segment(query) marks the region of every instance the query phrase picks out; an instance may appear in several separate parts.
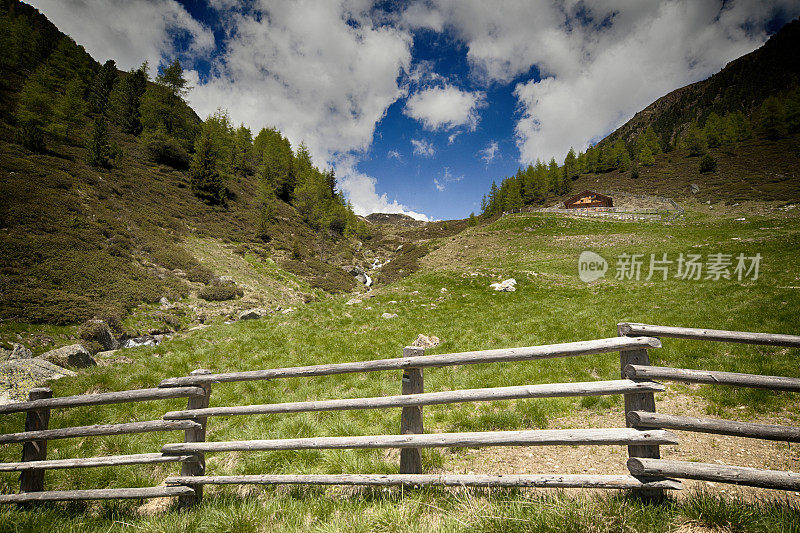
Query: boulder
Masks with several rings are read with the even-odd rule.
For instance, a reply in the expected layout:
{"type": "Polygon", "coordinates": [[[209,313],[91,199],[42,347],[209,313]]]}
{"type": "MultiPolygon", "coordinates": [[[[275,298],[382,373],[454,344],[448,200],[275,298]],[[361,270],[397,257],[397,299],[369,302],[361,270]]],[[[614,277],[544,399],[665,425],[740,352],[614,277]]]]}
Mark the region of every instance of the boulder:
{"type": "Polygon", "coordinates": [[[237,316],[238,320],[244,320],[259,319],[267,315],[267,311],[262,308],[254,308],[240,312],[237,316]]]}
{"type": "Polygon", "coordinates": [[[224,284],[227,283],[236,285],[236,282],[232,276],[230,276],[224,275],[226,276],[221,276],[218,278],[219,282],[224,284]]]}
{"type": "Polygon", "coordinates": [[[345,305],[353,305],[357,304],[362,303],[362,300],[357,298],[352,298],[345,303],[345,305]]]}
{"type": "Polygon", "coordinates": [[[496,291],[509,292],[513,292],[516,290],[515,286],[517,282],[514,278],[510,278],[501,282],[492,284],[489,286],[496,291]]]}
{"type": "Polygon", "coordinates": [[[80,338],[85,341],[98,343],[102,348],[102,350],[111,350],[119,348],[119,344],[113,335],[108,325],[104,320],[98,319],[92,319],[83,323],[79,329],[80,338]]]}
{"type": "Polygon", "coordinates": [[[8,358],[9,360],[30,359],[33,357],[31,350],[24,346],[15,342],[11,351],[8,358]]]}
{"type": "Polygon", "coordinates": [[[384,313],[380,316],[382,316],[382,318],[387,319],[396,318],[398,315],[395,313],[384,313]]]}
{"type": "Polygon", "coordinates": [[[26,359],[14,360],[0,363],[0,373],[5,379],[6,375],[12,383],[17,383],[21,384],[25,381],[30,382],[30,385],[35,386],[39,385],[46,381],[56,379],[67,376],[76,376],[75,372],[56,365],[48,361],[38,358],[26,359]]]}
{"type": "Polygon", "coordinates": [[[62,367],[66,367],[83,368],[96,365],[95,361],[87,350],[81,344],[75,344],[46,352],[37,358],[62,367]]]}
{"type": "Polygon", "coordinates": [[[441,342],[439,338],[435,336],[427,336],[420,333],[417,338],[411,345],[417,347],[428,348],[433,347],[437,345],[441,342]]]}
{"type": "Polygon", "coordinates": [[[287,308],[281,310],[281,314],[287,314],[291,313],[295,311],[295,308],[287,308]]]}
{"type": "Polygon", "coordinates": [[[700,190],[700,189],[699,185],[693,183],[693,184],[690,185],[690,192],[693,194],[697,194],[700,190]]]}
{"type": "Polygon", "coordinates": [[[162,309],[166,309],[170,307],[170,303],[168,299],[166,297],[162,297],[159,299],[159,303],[162,309]]]}

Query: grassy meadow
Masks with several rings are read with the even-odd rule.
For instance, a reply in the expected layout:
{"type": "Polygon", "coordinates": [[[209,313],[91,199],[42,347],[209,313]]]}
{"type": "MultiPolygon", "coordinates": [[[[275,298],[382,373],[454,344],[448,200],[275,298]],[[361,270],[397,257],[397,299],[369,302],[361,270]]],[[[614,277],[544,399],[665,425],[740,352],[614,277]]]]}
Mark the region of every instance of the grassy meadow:
{"type": "MultiPolygon", "coordinates": [[[[134,364],[97,367],[52,384],[55,396],[156,386],[165,377],[184,375],[197,368],[230,371],[396,357],[421,333],[439,337],[443,342],[426,354],[557,343],[615,336],[617,322],[630,321],[669,325],[798,334],[800,306],[800,220],[794,211],[741,206],[714,210],[703,204],[690,205],[685,219],[669,224],[574,219],[542,214],[515,214],[432,241],[418,273],[379,289],[355,305],[345,305],[351,294],[313,301],[288,314],[276,314],[261,320],[221,323],[180,335],[157,347],[126,350],[134,364]],[[676,280],[674,263],[668,280],[646,279],[650,253],[676,260],[679,253],[762,255],[758,280],[676,280]],[[610,261],[606,278],[587,284],[578,279],[578,255],[587,249],[610,261]],[[614,276],[617,255],[645,253],[641,280],[617,280],[614,276]],[[517,280],[517,291],[503,294],[489,289],[490,283],[511,277],[517,280]],[[398,314],[397,318],[382,319],[385,312],[398,314]]],[[[322,488],[233,488],[209,489],[201,507],[185,512],[172,508],[149,515],[139,502],[110,502],[44,506],[36,509],[0,508],[0,531],[180,531],[671,531],[707,527],[733,531],[800,531],[800,511],[789,503],[749,502],[704,493],[655,505],[624,494],[449,490],[358,490],[322,488]]],[[[399,409],[211,418],[207,441],[398,433],[399,409]]],[[[552,419],[580,410],[620,411],[621,396],[479,403],[425,407],[425,431],[438,432],[547,428],[552,419]]],[[[619,355],[612,353],[592,356],[425,370],[425,391],[619,378],[619,355]]],[[[400,392],[400,372],[377,373],[214,385],[211,406],[387,395],[400,392]]],[[[397,454],[376,449],[211,454],[207,458],[208,474],[397,472],[397,454]]],[[[799,377],[798,350],[665,339],[662,348],[650,351],[654,364],[799,377]]],[[[777,411],[798,426],[798,395],[701,386],[685,389],[705,402],[710,415],[745,419],[777,411]]],[[[178,471],[176,464],[47,471],[46,489],[152,486],[178,471]]],[[[48,459],[157,451],[163,443],[182,440],[180,433],[51,441],[48,459]]],[[[186,400],[53,411],[50,427],[158,419],[165,411],[183,408],[186,400]]],[[[444,471],[463,450],[424,450],[425,471],[444,471]]],[[[2,434],[22,430],[23,414],[0,418],[2,434]]],[[[2,461],[19,461],[20,445],[6,445],[0,451],[2,461]]],[[[0,485],[5,493],[17,491],[17,475],[1,474],[0,485]]]]}

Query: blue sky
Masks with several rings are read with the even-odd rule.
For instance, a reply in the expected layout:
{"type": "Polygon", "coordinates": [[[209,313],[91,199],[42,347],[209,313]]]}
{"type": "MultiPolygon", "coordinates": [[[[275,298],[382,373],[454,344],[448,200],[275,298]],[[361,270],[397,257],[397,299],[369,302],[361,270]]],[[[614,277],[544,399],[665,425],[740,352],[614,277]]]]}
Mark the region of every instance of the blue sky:
{"type": "Polygon", "coordinates": [[[296,145],[305,140],[318,167],[334,167],[340,185],[358,213],[403,212],[419,218],[442,219],[461,218],[479,210],[480,200],[491,183],[538,159],[562,161],[570,146],[580,151],[609,133],[658,97],[678,87],[710,76],[731,60],[757,48],[784,23],[800,15],[800,3],[795,0],[673,0],[669,1],[611,0],[602,3],[576,0],[438,0],[374,2],[367,0],[31,0],[33,4],[100,61],[113,58],[121,69],[130,69],[147,60],[152,67],[179,57],[194,88],[187,99],[202,117],[226,108],[234,122],[247,124],[255,133],[262,127],[276,126],[296,145]]]}

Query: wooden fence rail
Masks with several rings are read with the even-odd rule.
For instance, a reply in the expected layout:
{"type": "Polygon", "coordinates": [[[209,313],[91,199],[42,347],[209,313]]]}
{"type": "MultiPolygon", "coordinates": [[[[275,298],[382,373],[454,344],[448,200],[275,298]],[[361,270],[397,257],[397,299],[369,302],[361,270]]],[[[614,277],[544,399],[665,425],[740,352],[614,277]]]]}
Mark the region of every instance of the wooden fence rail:
{"type": "Polygon", "coordinates": [[[50,388],[37,388],[30,392],[28,401],[0,406],[0,414],[26,413],[25,432],[0,435],[0,444],[23,443],[22,462],[0,463],[0,472],[20,472],[20,493],[0,495],[0,503],[19,503],[43,501],[65,501],[87,499],[151,498],[173,496],[184,498],[194,497],[194,490],[190,487],[146,487],[52,491],[44,491],[44,475],[46,470],[71,468],[110,467],[124,465],[177,462],[192,464],[201,460],[195,455],[169,455],[155,453],[47,460],[47,444],[48,440],[182,430],[195,432],[202,426],[197,420],[160,420],[72,427],[57,429],[49,429],[50,413],[52,408],[70,408],[169,399],[187,397],[191,400],[205,395],[205,387],[155,388],[61,397],[53,398],[50,388]]]}
{"type": "MultiPolygon", "coordinates": [[[[783,490],[800,490],[800,474],[796,473],[719,464],[709,464],[668,460],[661,460],[658,456],[652,457],[631,454],[627,464],[630,473],[636,476],[667,476],[685,479],[694,479],[783,490]]],[[[655,409],[626,410],[628,425],[642,429],[649,428],[670,429],[787,442],[800,442],[800,428],[725,420],[670,415],[655,413],[655,409]]],[[[757,388],[775,391],[800,392],[800,379],[780,376],[769,376],[727,372],[650,366],[649,362],[622,360],[623,376],[633,380],[668,380],[682,382],[757,388]]],[[[800,347],[800,336],[790,335],[675,327],[629,323],[618,324],[619,334],[635,337],[640,335],[787,347],[800,347]]]]}
{"type": "Polygon", "coordinates": [[[35,389],[27,402],[0,406],[0,414],[26,412],[25,432],[0,435],[0,443],[23,442],[22,462],[0,463],[0,472],[21,472],[20,494],[0,495],[0,503],[177,496],[182,507],[200,502],[204,484],[336,484],[340,485],[580,487],[637,490],[655,497],[682,486],[675,478],[703,479],[777,488],[797,487],[797,473],[661,460],[659,445],[678,443],[677,437],[667,430],[694,431],[794,442],[800,441],[800,428],[676,416],[656,413],[654,394],[665,390],[655,379],[734,385],[800,392],[800,379],[650,366],[649,349],[661,347],[659,336],[783,346],[800,346],[799,336],[669,327],[624,323],[618,325],[618,337],[541,346],[432,355],[425,355],[422,348],[406,347],[400,358],[235,372],[214,373],[201,368],[186,376],[164,379],[157,388],[52,398],[49,389],[35,389]],[[422,406],[467,402],[623,394],[625,427],[548,430],[492,431],[457,433],[424,433],[422,406]],[[628,445],[628,473],[616,475],[511,474],[507,475],[423,474],[420,448],[551,445],[628,445]],[[531,360],[619,352],[621,380],[542,384],[431,392],[424,392],[424,368],[531,360]],[[401,408],[399,435],[326,436],[298,438],[205,442],[208,417],[276,414],[386,408],[401,408]],[[241,451],[270,451],[316,449],[401,449],[399,474],[315,474],[205,475],[205,453],[241,451]],[[401,394],[381,397],[334,399],[233,406],[210,406],[211,385],[217,383],[333,375],[386,370],[402,370],[401,394]],[[44,472],[48,469],[102,467],[180,462],[180,475],[167,478],[166,486],[56,491],[44,491],[44,472]],[[176,430],[184,430],[183,442],[164,444],[160,452],[100,457],[47,460],[47,441],[52,439],[176,430]],[[49,429],[50,409],[169,399],[187,397],[186,409],[166,412],[161,420],[49,429]]]}

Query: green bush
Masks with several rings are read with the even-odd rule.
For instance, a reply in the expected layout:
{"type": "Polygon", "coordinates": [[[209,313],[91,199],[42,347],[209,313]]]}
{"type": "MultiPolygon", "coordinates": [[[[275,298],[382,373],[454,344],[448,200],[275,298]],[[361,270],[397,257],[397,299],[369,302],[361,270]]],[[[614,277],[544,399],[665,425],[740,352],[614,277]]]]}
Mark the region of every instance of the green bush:
{"type": "Polygon", "coordinates": [[[699,165],[699,169],[700,173],[712,172],[715,171],[717,164],[716,159],[707,153],[701,160],[699,165]]]}
{"type": "Polygon", "coordinates": [[[633,165],[630,170],[630,175],[631,179],[637,179],[640,177],[638,165],[633,165]]]}
{"type": "Polygon", "coordinates": [[[143,134],[141,138],[152,160],[156,162],[170,166],[177,169],[185,169],[189,167],[190,158],[187,151],[178,140],[170,136],[164,131],[160,129],[159,130],[149,131],[143,134]]]}
{"type": "Polygon", "coordinates": [[[232,283],[224,283],[216,282],[205,286],[198,292],[198,297],[208,301],[223,301],[232,299],[243,296],[243,291],[234,284],[232,283]]]}

